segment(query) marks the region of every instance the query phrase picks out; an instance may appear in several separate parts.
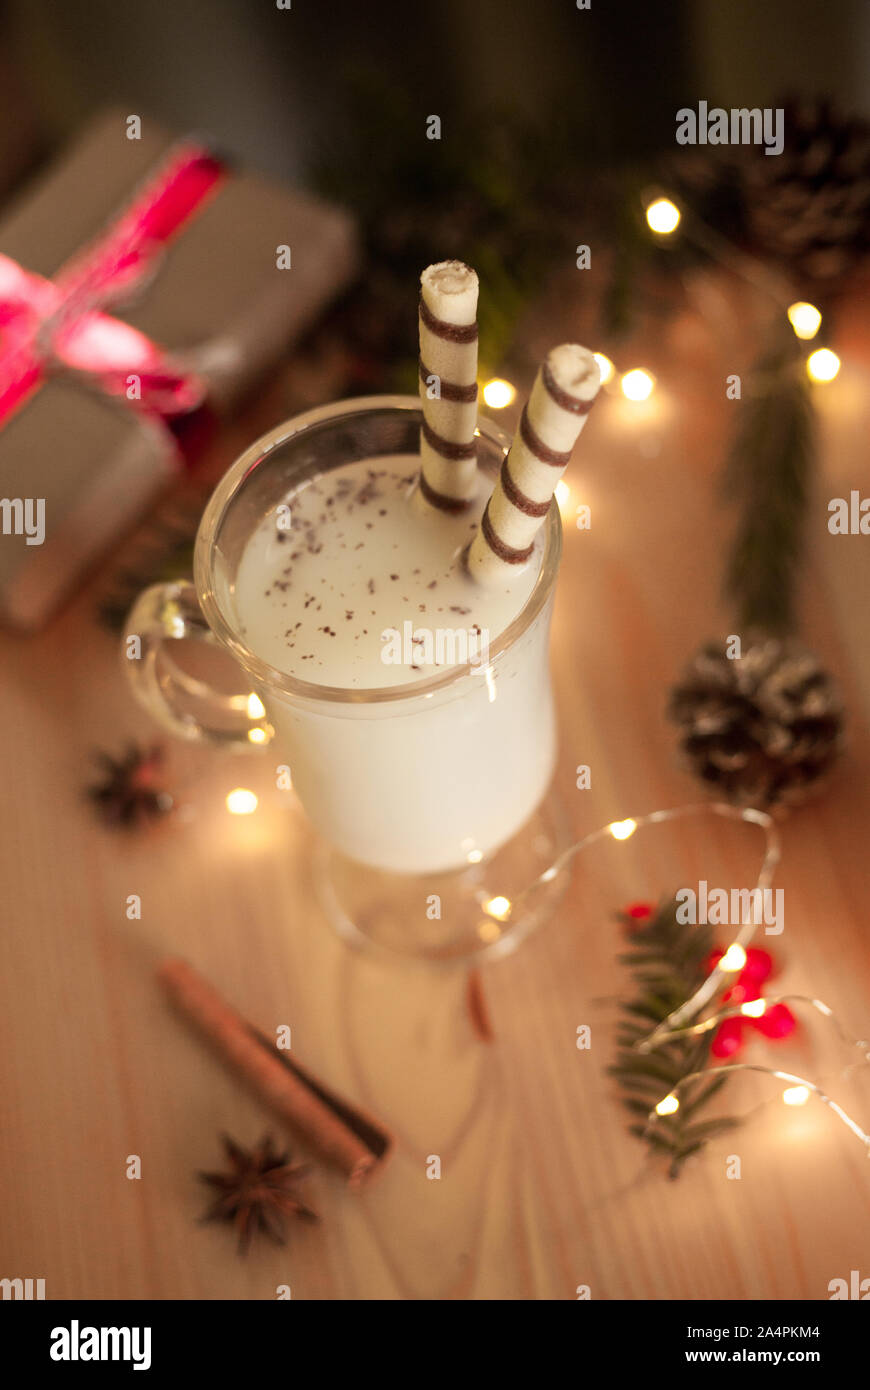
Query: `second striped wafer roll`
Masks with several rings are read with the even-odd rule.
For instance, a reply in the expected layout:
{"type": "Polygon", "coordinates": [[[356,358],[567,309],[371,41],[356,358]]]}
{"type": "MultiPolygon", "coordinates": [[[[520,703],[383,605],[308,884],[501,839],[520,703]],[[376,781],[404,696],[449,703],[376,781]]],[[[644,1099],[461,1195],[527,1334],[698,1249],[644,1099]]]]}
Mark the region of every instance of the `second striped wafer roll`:
{"type": "Polygon", "coordinates": [[[420,492],[430,504],[445,510],[461,510],[474,495],[477,484],[475,433],[477,421],[477,325],[478,277],[472,269],[460,261],[446,261],[429,266],[422,274],[419,316],[420,356],[419,365],[420,391],[424,420],[421,436],[421,463],[420,492]]]}
{"type": "Polygon", "coordinates": [[[548,511],[557,483],[570,459],[572,450],[600,388],[600,371],[591,351],[570,343],[552,349],[538,373],[516,435],[468,551],[467,562],[469,573],[481,583],[495,585],[508,582],[515,566],[524,564],[531,556],[535,537],[548,511]]]}

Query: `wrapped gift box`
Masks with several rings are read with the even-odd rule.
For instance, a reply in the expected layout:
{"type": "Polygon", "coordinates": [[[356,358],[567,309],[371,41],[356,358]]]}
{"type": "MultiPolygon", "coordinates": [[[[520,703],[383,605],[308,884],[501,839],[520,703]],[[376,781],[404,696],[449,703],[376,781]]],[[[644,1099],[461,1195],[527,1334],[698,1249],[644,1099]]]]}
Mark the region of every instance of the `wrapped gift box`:
{"type": "Polygon", "coordinates": [[[40,625],[99,551],[119,535],[182,467],[177,425],[194,409],[228,413],[351,278],[357,265],[354,226],[347,214],[308,195],[287,190],[226,166],[198,141],[179,142],[145,119],[139,139],[128,139],[126,115],[112,111],[96,120],[0,220],[0,612],[7,623],[26,629],[40,625]],[[180,210],[170,186],[176,168],[208,171],[199,193],[180,210]],[[20,533],[24,500],[44,502],[45,540],[20,533]],[[142,378],[141,399],[131,399],[130,382],[142,378]],[[170,213],[150,217],[160,197],[170,213]]]}

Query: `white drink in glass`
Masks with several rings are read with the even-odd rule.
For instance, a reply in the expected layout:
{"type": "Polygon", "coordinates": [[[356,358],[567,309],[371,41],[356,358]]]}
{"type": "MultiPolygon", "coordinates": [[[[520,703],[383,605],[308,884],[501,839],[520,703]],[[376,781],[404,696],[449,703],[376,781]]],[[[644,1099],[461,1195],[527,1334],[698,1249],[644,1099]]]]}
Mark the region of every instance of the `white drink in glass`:
{"type": "Polygon", "coordinates": [[[549,601],[515,641],[492,651],[525,607],[538,578],[545,541],[542,533],[531,559],[500,589],[483,588],[468,577],[461,559],[494,481],[481,470],[477,498],[460,513],[442,512],[422,501],[414,486],[420,459],[406,454],[359,460],[306,480],[265,513],[243,547],[226,600],[243,644],[270,667],[316,688],[311,697],[258,685],[279,750],[290,765],[293,784],[313,824],[330,843],[352,859],[378,869],[413,874],[451,870],[484,859],[512,837],[540,804],[551,778],[555,754],[555,728],[547,660],[549,601]],[[433,689],[433,678],[454,672],[463,663],[460,677],[433,689]],[[392,698],[369,699],[376,690],[392,698]]]}
{"type": "Polygon", "coordinates": [[[418,481],[422,409],[416,397],[379,396],[332,403],[277,425],[243,452],[215,488],[202,516],[195,547],[193,581],[174,580],[146,588],[130,610],[120,651],[135,698],[172,734],[223,749],[260,749],[281,779],[288,763],[298,801],[319,834],[303,867],[330,922],[347,941],[444,963],[505,954],[552,914],[568,882],[568,870],[552,867],[570,841],[570,827],[552,779],[556,737],[548,658],[548,633],[562,544],[558,509],[553,501],[528,560],[501,576],[506,582],[491,589],[468,576],[463,558],[510,442],[494,422],[480,417],[476,432],[477,490],[468,507],[442,512],[421,498],[418,481]],[[172,650],[183,640],[224,648],[239,666],[240,691],[232,695],[178,666],[172,650]]]}

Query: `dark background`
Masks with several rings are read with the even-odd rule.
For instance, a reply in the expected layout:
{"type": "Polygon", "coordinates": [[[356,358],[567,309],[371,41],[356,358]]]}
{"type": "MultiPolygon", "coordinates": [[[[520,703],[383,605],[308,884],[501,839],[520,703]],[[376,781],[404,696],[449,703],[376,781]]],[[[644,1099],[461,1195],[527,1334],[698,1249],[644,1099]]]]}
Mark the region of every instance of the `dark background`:
{"type": "Polygon", "coordinates": [[[292,0],[292,10],[281,11],[269,0],[0,0],[0,195],[94,110],[111,103],[178,128],[205,129],[250,165],[297,182],[308,182],[313,168],[367,116],[357,88],[363,76],[377,99],[389,95],[396,101],[396,120],[413,122],[407,138],[423,140],[427,114],[442,116],[444,143],[474,143],[482,122],[505,109],[536,125],[544,134],[579,144],[604,161],[637,160],[673,143],[675,111],[683,104],[772,105],[785,92],[832,95],[853,114],[870,114],[870,6],[866,0],[595,0],[590,11],[578,11],[573,0],[450,0],[413,4],[389,0],[292,0]]]}

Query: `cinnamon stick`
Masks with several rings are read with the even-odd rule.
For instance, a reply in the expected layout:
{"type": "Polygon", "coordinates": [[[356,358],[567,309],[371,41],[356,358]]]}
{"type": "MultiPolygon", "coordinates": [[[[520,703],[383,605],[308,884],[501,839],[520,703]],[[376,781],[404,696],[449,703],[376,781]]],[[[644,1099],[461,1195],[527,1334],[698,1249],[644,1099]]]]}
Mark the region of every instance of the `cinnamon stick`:
{"type": "Polygon", "coordinates": [[[392,1138],[374,1119],[329,1091],[299,1064],[274,1048],[270,1041],[251,1027],[189,963],[179,958],[167,958],[158,969],[159,980],[176,1006],[192,1021],[223,1056],[230,1061],[270,1107],[288,1124],[299,1131],[324,1160],[333,1163],[347,1176],[350,1186],[359,1187],[372,1173],[376,1166],[386,1161],[392,1147],[392,1138]]]}

